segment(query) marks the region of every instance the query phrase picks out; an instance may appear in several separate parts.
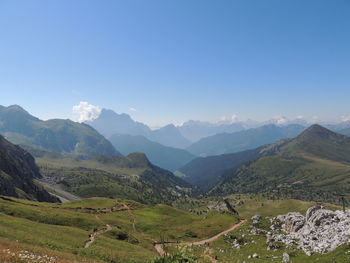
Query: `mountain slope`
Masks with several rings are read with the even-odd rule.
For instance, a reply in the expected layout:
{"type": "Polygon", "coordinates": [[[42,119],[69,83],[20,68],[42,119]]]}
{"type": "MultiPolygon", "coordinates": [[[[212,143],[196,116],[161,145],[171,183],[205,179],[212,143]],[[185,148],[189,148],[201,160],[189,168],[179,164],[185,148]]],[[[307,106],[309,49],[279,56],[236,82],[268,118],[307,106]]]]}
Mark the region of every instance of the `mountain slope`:
{"type": "Polygon", "coordinates": [[[158,129],[153,131],[149,134],[148,138],[152,141],[153,141],[157,142],[166,146],[177,148],[185,148],[187,147],[192,143],[184,137],[182,135],[178,129],[172,124],[171,124],[158,129]]]}
{"type": "Polygon", "coordinates": [[[305,128],[299,125],[290,125],[281,127],[274,125],[266,125],[261,127],[242,131],[233,133],[227,133],[219,134],[202,139],[188,147],[187,150],[192,153],[196,155],[205,157],[206,156],[217,155],[236,152],[253,149],[266,144],[270,144],[275,142],[281,139],[290,138],[294,137],[301,133],[305,128]]]}
{"type": "Polygon", "coordinates": [[[9,142],[0,135],[0,194],[5,195],[24,198],[33,200],[53,202],[57,202],[57,199],[35,184],[33,180],[41,177],[39,169],[36,165],[33,157],[27,152],[21,148],[9,142]]]}
{"type": "Polygon", "coordinates": [[[297,137],[279,144],[273,153],[267,156],[264,156],[253,162],[245,165],[236,170],[225,174],[223,181],[211,190],[210,194],[246,193],[251,192],[266,192],[273,195],[302,199],[326,201],[331,201],[335,199],[334,193],[338,192],[348,193],[350,190],[350,138],[346,136],[335,133],[319,125],[313,125],[297,137]]]}
{"type": "Polygon", "coordinates": [[[232,170],[248,162],[255,160],[260,157],[260,149],[249,150],[242,152],[222,155],[205,157],[197,158],[193,160],[178,170],[186,176],[183,179],[192,184],[199,187],[200,189],[205,190],[213,186],[221,180],[221,175],[227,170],[232,170]]]}
{"type": "Polygon", "coordinates": [[[347,136],[350,136],[350,128],[345,128],[347,129],[343,129],[339,131],[339,133],[347,136]]]}
{"type": "Polygon", "coordinates": [[[89,157],[101,154],[110,156],[119,155],[121,154],[111,145],[111,143],[91,127],[85,124],[77,123],[70,120],[55,119],[46,121],[43,121],[31,115],[19,106],[15,105],[12,106],[0,108],[0,133],[4,135],[8,140],[16,144],[23,145],[46,150],[84,157],[89,157]]]}
{"type": "Polygon", "coordinates": [[[133,153],[125,157],[121,156],[108,157],[104,156],[99,156],[89,160],[82,160],[66,158],[52,158],[44,156],[36,159],[41,168],[42,173],[45,177],[41,180],[57,188],[61,188],[66,191],[81,197],[93,197],[97,196],[104,197],[115,197],[126,198],[144,203],[154,204],[161,203],[170,204],[180,197],[184,197],[191,192],[191,186],[187,183],[170,172],[153,165],[149,161],[143,153],[133,153]]]}
{"type": "Polygon", "coordinates": [[[121,151],[125,155],[129,154],[133,152],[141,152],[145,153],[152,163],[163,168],[171,170],[175,170],[180,167],[184,165],[195,158],[195,156],[188,152],[184,150],[170,147],[167,147],[155,142],[153,142],[142,136],[120,135],[112,135],[109,139],[113,145],[121,151]]]}

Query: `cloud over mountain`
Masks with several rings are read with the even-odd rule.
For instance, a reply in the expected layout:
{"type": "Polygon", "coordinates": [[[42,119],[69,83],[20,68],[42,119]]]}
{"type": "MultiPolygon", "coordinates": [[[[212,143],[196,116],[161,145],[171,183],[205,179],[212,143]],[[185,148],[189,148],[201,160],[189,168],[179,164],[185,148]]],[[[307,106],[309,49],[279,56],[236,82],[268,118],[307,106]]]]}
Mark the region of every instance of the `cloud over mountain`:
{"type": "Polygon", "coordinates": [[[75,116],[75,118],[74,119],[79,122],[90,121],[95,119],[98,118],[101,113],[101,108],[98,108],[100,107],[87,103],[89,102],[82,101],[77,105],[73,106],[73,112],[75,116]]]}

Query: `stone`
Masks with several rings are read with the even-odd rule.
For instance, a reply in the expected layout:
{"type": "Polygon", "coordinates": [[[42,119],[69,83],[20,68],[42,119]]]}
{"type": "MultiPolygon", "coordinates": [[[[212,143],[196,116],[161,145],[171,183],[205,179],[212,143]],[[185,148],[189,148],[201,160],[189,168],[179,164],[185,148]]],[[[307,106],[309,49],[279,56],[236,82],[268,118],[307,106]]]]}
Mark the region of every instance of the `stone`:
{"type": "Polygon", "coordinates": [[[255,215],[251,217],[252,223],[254,225],[259,224],[261,220],[262,217],[259,215],[255,215]]]}
{"type": "Polygon", "coordinates": [[[282,258],[283,262],[286,263],[290,262],[290,257],[288,253],[284,252],[282,258]]]}

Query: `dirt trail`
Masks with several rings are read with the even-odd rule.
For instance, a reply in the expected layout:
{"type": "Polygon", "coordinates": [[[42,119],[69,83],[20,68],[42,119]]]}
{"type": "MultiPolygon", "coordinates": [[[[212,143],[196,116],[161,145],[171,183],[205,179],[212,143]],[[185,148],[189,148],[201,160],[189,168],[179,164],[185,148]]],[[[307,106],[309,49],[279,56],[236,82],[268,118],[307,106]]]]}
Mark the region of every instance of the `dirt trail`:
{"type": "MultiPolygon", "coordinates": [[[[241,220],[240,222],[219,233],[214,236],[200,241],[192,242],[185,242],[188,244],[197,246],[206,245],[214,241],[223,235],[224,235],[234,230],[246,222],[248,220],[241,220]]],[[[159,255],[163,256],[166,255],[166,251],[164,250],[164,246],[171,246],[179,244],[178,242],[164,242],[164,244],[160,243],[158,243],[154,244],[154,246],[159,255]]],[[[205,251],[205,253],[209,256],[212,263],[217,263],[218,261],[211,256],[213,252],[208,246],[205,251]]]]}
{"type": "Polygon", "coordinates": [[[89,240],[85,243],[84,248],[89,248],[91,244],[95,241],[95,239],[97,236],[105,233],[112,230],[112,227],[111,226],[107,224],[106,227],[100,230],[95,231],[89,235],[89,240]]]}
{"type": "Polygon", "coordinates": [[[193,242],[192,245],[203,245],[207,243],[210,243],[214,241],[219,238],[219,237],[228,233],[232,231],[246,222],[246,220],[241,220],[240,222],[232,226],[226,230],[225,230],[214,236],[210,238],[204,240],[193,242]]]}
{"type": "MultiPolygon", "coordinates": [[[[118,203],[114,206],[110,208],[106,208],[102,209],[99,210],[99,213],[110,213],[120,211],[128,211],[132,221],[132,225],[135,232],[136,230],[135,223],[135,219],[131,211],[130,207],[123,203],[121,208],[120,203],[116,202],[118,203]]],[[[89,234],[89,240],[85,243],[84,248],[89,248],[93,243],[98,235],[100,235],[112,230],[112,226],[111,226],[108,224],[106,224],[106,227],[100,230],[94,231],[93,233],[89,234]]],[[[98,215],[96,213],[95,218],[98,220],[102,222],[102,221],[98,215]]]]}
{"type": "Polygon", "coordinates": [[[136,232],[136,225],[135,227],[136,223],[136,220],[132,212],[131,211],[130,207],[125,204],[123,204],[123,205],[125,209],[126,210],[127,210],[129,215],[131,219],[134,232],[136,232]]]}

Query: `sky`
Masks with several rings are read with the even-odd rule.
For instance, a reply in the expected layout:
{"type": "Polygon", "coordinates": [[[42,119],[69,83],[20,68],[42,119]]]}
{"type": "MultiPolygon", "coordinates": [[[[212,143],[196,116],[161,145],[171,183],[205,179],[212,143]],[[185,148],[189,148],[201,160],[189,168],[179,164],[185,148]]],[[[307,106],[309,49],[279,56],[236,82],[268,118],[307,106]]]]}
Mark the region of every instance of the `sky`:
{"type": "Polygon", "coordinates": [[[56,118],[73,118],[73,107],[85,101],[92,107],[112,109],[119,113],[128,113],[135,119],[153,126],[159,126],[169,123],[181,123],[189,119],[213,121],[225,118],[265,120],[275,116],[285,115],[290,119],[302,116],[307,119],[337,120],[350,116],[350,1],[346,0],[219,0],[146,0],[74,0],[0,0],[0,105],[19,104],[34,115],[43,119],[56,118]]]}

